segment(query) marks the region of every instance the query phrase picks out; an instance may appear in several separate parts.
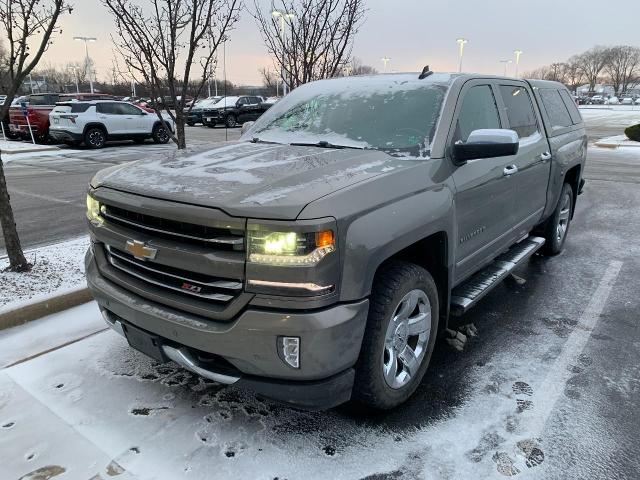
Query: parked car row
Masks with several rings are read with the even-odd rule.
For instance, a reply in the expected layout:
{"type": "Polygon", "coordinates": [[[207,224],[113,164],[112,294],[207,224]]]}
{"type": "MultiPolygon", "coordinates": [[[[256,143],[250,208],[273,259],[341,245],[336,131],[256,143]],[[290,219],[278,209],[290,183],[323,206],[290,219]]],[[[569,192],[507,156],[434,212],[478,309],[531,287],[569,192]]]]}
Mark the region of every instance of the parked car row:
{"type": "Polygon", "coordinates": [[[579,105],[616,105],[620,104],[625,105],[640,105],[640,96],[636,95],[623,95],[619,97],[613,96],[607,96],[598,94],[593,96],[583,95],[574,98],[579,105]]]}
{"type": "Polygon", "coordinates": [[[243,95],[239,96],[215,97],[203,101],[196,104],[191,110],[188,117],[187,124],[190,126],[200,123],[211,128],[221,125],[232,128],[247,122],[256,120],[273,105],[275,101],[259,96],[253,95],[243,95]]]}

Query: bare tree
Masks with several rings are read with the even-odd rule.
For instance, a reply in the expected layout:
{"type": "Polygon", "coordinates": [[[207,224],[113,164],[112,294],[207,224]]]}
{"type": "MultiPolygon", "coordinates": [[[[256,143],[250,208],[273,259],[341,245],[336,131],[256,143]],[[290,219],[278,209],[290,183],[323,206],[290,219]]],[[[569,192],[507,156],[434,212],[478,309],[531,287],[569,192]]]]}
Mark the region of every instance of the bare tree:
{"type": "Polygon", "coordinates": [[[584,74],[580,68],[578,60],[576,56],[572,56],[564,65],[564,74],[565,84],[571,92],[576,92],[583,82],[584,78],[584,74]]]}
{"type": "Polygon", "coordinates": [[[269,53],[273,56],[289,87],[294,88],[300,85],[314,80],[333,77],[339,75],[350,60],[354,38],[365,16],[365,0],[271,0],[270,6],[266,11],[260,8],[258,0],[254,0],[255,9],[252,13],[256,21],[269,53]],[[280,16],[271,15],[274,11],[283,12],[280,16]]]}
{"type": "Polygon", "coordinates": [[[600,46],[597,46],[577,56],[576,60],[579,67],[589,85],[589,90],[594,92],[595,86],[598,82],[599,78],[607,63],[610,53],[608,48],[600,46]]]}
{"type": "Polygon", "coordinates": [[[349,67],[348,65],[349,75],[372,75],[378,73],[377,69],[369,65],[365,65],[359,58],[355,57],[351,60],[349,67]]]}
{"type": "MultiPolygon", "coordinates": [[[[143,5],[127,0],[102,0],[115,19],[117,33],[113,39],[116,51],[122,58],[131,76],[147,86],[153,98],[169,99],[162,102],[167,113],[176,124],[176,133],[168,132],[179,149],[186,149],[185,129],[186,117],[185,106],[193,65],[199,63],[203,72],[198,84],[196,95],[200,94],[207,79],[206,73],[214,60],[218,48],[227,38],[230,31],[238,20],[242,0],[150,0],[150,5],[143,5]]],[[[159,120],[164,122],[160,111],[156,109],[159,120]]]]}
{"type": "MultiPolygon", "coordinates": [[[[13,98],[26,77],[36,66],[52,42],[55,34],[60,32],[57,26],[60,15],[66,12],[71,13],[72,9],[65,0],[0,0],[0,25],[7,43],[4,65],[0,66],[0,83],[8,99],[13,98]]],[[[13,271],[28,271],[31,266],[25,258],[20,242],[6,184],[2,161],[0,157],[0,222],[10,263],[9,269],[13,271]]],[[[11,104],[10,100],[0,107],[0,119],[5,117],[11,104]]]]}
{"type": "Polygon", "coordinates": [[[613,87],[616,94],[626,91],[629,84],[634,80],[640,69],[640,49],[632,46],[616,46],[609,49],[609,54],[604,69],[610,78],[613,87]]]}
{"type": "Polygon", "coordinates": [[[263,85],[267,91],[267,95],[272,96],[276,95],[278,93],[279,77],[275,72],[265,67],[259,69],[259,72],[262,78],[263,85]]]}

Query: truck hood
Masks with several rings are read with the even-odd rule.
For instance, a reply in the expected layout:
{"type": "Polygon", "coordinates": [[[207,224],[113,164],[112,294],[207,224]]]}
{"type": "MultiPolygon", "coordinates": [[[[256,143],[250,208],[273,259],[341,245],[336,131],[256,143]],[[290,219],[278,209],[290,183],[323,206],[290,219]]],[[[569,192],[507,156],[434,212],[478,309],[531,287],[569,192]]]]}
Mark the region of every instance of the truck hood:
{"type": "Polygon", "coordinates": [[[398,170],[410,167],[414,162],[398,159],[380,151],[326,148],[240,142],[233,142],[199,153],[186,151],[176,152],[167,158],[138,161],[100,171],[91,182],[93,188],[106,187],[155,198],[217,208],[233,216],[270,219],[295,219],[306,205],[324,196],[357,183],[398,170]]]}

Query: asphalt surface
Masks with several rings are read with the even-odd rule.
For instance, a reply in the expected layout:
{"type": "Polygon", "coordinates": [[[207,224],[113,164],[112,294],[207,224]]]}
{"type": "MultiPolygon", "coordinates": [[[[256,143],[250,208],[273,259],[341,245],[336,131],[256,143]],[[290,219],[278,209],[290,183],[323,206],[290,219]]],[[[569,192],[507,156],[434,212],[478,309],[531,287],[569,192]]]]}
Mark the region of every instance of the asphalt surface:
{"type": "MultiPolygon", "coordinates": [[[[621,151],[590,148],[584,193],[580,196],[564,252],[550,259],[537,254],[464,316],[464,322],[477,326],[478,336],[470,339],[463,352],[454,351],[444,342],[439,342],[424,380],[411,401],[389,413],[370,414],[348,405],[322,413],[301,412],[266,401],[251,394],[206,383],[188,373],[154,363],[129,348],[124,340],[111,331],[97,334],[0,370],[0,461],[4,479],[30,478],[65,471],[64,478],[151,478],[298,479],[488,479],[509,477],[541,479],[638,479],[640,470],[640,363],[640,241],[640,149],[621,151]]],[[[67,209],[84,215],[84,185],[95,170],[137,154],[119,146],[98,160],[91,151],[83,158],[49,159],[9,164],[9,180],[21,222],[33,215],[48,224],[39,229],[37,219],[22,231],[34,244],[50,233],[52,216],[60,225],[67,209]],[[46,196],[70,203],[57,203],[40,197],[46,196]],[[115,159],[120,147],[127,154],[115,159]]],[[[19,345],[31,338],[34,330],[18,330],[0,335],[0,345],[19,345]]],[[[80,312],[98,323],[98,312],[80,312]]],[[[69,236],[62,224],[53,236],[69,236]]]]}
{"type": "MultiPolygon", "coordinates": [[[[494,479],[509,476],[544,480],[621,479],[637,480],[640,469],[640,416],[640,323],[640,241],[640,178],[632,166],[640,157],[600,149],[592,154],[585,192],[580,196],[564,253],[552,258],[536,255],[463,317],[478,328],[478,336],[469,340],[463,353],[453,350],[444,342],[439,342],[424,380],[411,400],[392,412],[371,414],[349,405],[326,412],[301,412],[235,389],[208,383],[172,366],[158,365],[134,351],[114,331],[101,332],[49,351],[43,344],[43,356],[26,356],[17,364],[0,370],[0,458],[3,479],[47,478],[58,471],[61,478],[173,479],[177,478],[272,479],[494,479]]],[[[71,322],[101,325],[96,308],[62,314],[39,328],[36,324],[0,334],[0,351],[48,336],[48,329],[71,322]]]]}
{"type": "MultiPolygon", "coordinates": [[[[25,249],[60,241],[86,233],[86,225],[84,217],[86,193],[89,181],[97,171],[114,165],[154,156],[161,156],[175,148],[171,143],[166,145],[156,145],[149,141],[141,146],[130,142],[112,143],[102,150],[74,149],[66,148],[64,154],[53,156],[47,154],[31,155],[19,154],[19,158],[10,161],[5,167],[6,178],[21,241],[25,249]]],[[[187,140],[189,146],[202,146],[211,143],[237,139],[240,135],[240,129],[208,128],[200,126],[187,127],[187,140]]],[[[4,251],[4,240],[0,234],[0,256],[4,251]]]]}

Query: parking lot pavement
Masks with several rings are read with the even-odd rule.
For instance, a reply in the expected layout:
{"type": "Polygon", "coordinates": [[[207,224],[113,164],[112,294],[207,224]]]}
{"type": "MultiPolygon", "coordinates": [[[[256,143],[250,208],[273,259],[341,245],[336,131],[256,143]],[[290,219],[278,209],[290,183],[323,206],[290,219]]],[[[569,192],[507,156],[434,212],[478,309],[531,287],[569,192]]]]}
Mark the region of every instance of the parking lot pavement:
{"type": "MultiPolygon", "coordinates": [[[[257,398],[251,394],[207,382],[171,365],[159,365],[130,349],[123,338],[108,330],[49,352],[20,363],[0,371],[0,445],[3,478],[15,479],[45,467],[66,473],[65,479],[115,478],[334,479],[493,479],[508,476],[537,479],[637,479],[640,468],[640,446],[637,441],[640,424],[640,326],[637,321],[640,310],[640,192],[637,181],[614,168],[611,178],[601,178],[606,170],[592,167],[587,172],[587,185],[579,202],[564,253],[552,259],[536,255],[516,272],[526,282],[507,280],[464,317],[480,331],[460,354],[439,343],[426,376],[413,399],[391,412],[368,415],[350,406],[319,413],[302,412],[257,398]]],[[[16,329],[14,336],[2,339],[20,346],[24,332],[16,329]]],[[[608,151],[601,161],[613,162],[608,151]]]]}
{"type": "MultiPolygon", "coordinates": [[[[137,145],[131,142],[112,143],[102,150],[74,149],[66,148],[54,155],[49,152],[41,154],[15,155],[5,167],[5,173],[21,240],[25,248],[52,243],[74,237],[86,232],[84,217],[85,199],[88,183],[96,172],[110,166],[149,157],[165,155],[176,148],[173,144],[158,145],[148,142],[142,145],[137,145]]],[[[241,129],[208,128],[197,126],[187,128],[188,145],[198,148],[203,148],[210,144],[239,138],[241,129]]],[[[4,250],[4,241],[0,234],[0,256],[4,250]]]]}

